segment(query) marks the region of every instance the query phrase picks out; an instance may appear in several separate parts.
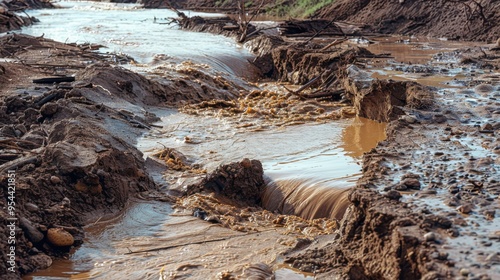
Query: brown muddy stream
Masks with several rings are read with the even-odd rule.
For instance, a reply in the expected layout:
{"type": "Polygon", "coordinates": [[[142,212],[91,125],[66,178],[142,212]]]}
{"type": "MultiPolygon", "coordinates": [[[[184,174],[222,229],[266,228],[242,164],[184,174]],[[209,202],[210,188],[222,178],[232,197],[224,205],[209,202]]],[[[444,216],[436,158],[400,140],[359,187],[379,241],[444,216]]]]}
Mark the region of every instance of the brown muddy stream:
{"type": "MultiPolygon", "coordinates": [[[[327,217],[342,218],[335,213],[343,213],[342,209],[336,209],[336,201],[344,196],[348,188],[354,186],[361,173],[360,162],[363,154],[376,146],[378,142],[385,139],[385,124],[357,118],[337,121],[284,127],[273,127],[260,131],[248,131],[223,118],[187,115],[174,110],[157,108],[154,113],[162,118],[157,127],[137,140],[137,147],[147,156],[166,147],[176,149],[194,164],[201,166],[209,172],[221,164],[250,158],[262,161],[268,186],[263,197],[264,207],[268,210],[310,218],[327,217]]],[[[135,200],[120,216],[104,221],[96,217],[96,222],[86,228],[86,239],[84,244],[73,253],[70,260],[57,260],[48,270],[36,272],[25,279],[159,279],[210,279],[226,270],[233,270],[246,264],[282,262],[276,253],[288,249],[295,239],[285,234],[285,229],[278,229],[259,224],[259,232],[238,232],[203,221],[164,202],[135,200]],[[167,248],[144,253],[134,253],[161,247],[167,248]]],[[[427,85],[453,88],[461,85],[448,84],[456,77],[463,77],[462,69],[449,69],[436,75],[434,67],[426,68],[432,56],[444,50],[451,50],[457,47],[454,43],[436,40],[408,41],[382,37],[376,40],[381,43],[366,46],[374,53],[391,53],[397,63],[375,62],[368,65],[372,78],[387,78],[409,80],[423,79],[427,85]]],[[[157,173],[156,178],[164,191],[179,188],[205,175],[189,175],[167,174],[163,178],[157,173]]],[[[241,65],[245,65],[247,53],[222,38],[204,34],[202,40],[207,36],[211,38],[202,48],[217,49],[221,42],[229,49],[231,65],[235,65],[236,57],[240,56],[241,65]]],[[[210,52],[208,56],[200,53],[195,56],[220,71],[230,69],[221,58],[215,59],[217,52],[210,52]]],[[[312,279],[311,275],[298,274],[284,266],[276,272],[277,279],[312,279]]],[[[143,61],[149,62],[142,45],[137,52],[143,61]]],[[[180,61],[185,60],[185,52],[178,55],[168,53],[180,61]]],[[[242,67],[237,67],[230,75],[241,74],[242,67]]],[[[125,52],[128,45],[122,40],[119,45],[125,52]]],[[[437,62],[443,69],[450,60],[437,62]]],[[[76,10],[87,11],[78,4],[76,10]]]]}

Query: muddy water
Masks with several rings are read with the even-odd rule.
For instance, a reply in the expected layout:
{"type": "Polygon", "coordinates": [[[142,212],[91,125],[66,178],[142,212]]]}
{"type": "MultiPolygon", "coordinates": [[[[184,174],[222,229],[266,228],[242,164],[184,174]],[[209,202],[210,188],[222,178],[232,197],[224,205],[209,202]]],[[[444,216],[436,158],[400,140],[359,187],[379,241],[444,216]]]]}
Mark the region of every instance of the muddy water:
{"type": "MultiPolygon", "coordinates": [[[[289,196],[287,208],[280,211],[310,218],[319,216],[332,217],[332,210],[325,211],[317,207],[317,200],[310,198],[338,196],[337,192],[353,186],[360,175],[360,156],[385,138],[383,125],[361,119],[279,128],[255,132],[246,131],[223,119],[185,115],[173,110],[158,109],[157,115],[162,116],[161,129],[153,130],[138,141],[138,147],[147,155],[165,147],[174,148],[181,152],[194,164],[198,164],[209,171],[221,164],[240,160],[245,157],[262,160],[269,185],[266,208],[273,209],[289,190],[297,189],[301,195],[289,196]],[[309,203],[301,203],[305,196],[309,197],[309,203]]],[[[70,260],[56,261],[50,269],[33,274],[26,279],[58,279],[62,278],[85,279],[93,278],[108,279],[158,279],[159,274],[166,278],[181,278],[202,279],[208,271],[212,276],[225,269],[258,262],[271,263],[276,261],[276,252],[293,246],[293,237],[287,237],[277,230],[263,230],[258,239],[195,219],[190,213],[174,212],[168,203],[135,201],[119,216],[111,220],[97,219],[96,223],[86,228],[86,243],[73,253],[70,260]],[[174,246],[168,249],[139,254],[128,254],[163,246],[174,246]],[[222,237],[228,240],[203,244],[191,244],[199,241],[208,241],[222,237]]],[[[155,59],[181,61],[189,60],[210,65],[214,69],[234,76],[245,75],[249,68],[246,59],[250,56],[248,52],[234,44],[233,39],[202,33],[189,33],[165,24],[165,17],[176,16],[168,10],[143,10],[134,5],[119,5],[91,2],[59,2],[65,9],[29,11],[30,15],[40,18],[40,23],[21,32],[67,42],[103,44],[108,47],[102,51],[128,54],[140,63],[155,63],[155,59]]],[[[201,176],[167,176],[165,184],[171,188],[180,187],[201,176]]],[[[276,274],[280,279],[308,279],[308,275],[299,275],[283,266],[276,274]]]]}
{"type": "MultiPolygon", "coordinates": [[[[28,11],[29,15],[38,18],[40,22],[32,26],[22,29],[22,33],[35,36],[42,36],[62,42],[82,44],[86,43],[99,44],[106,47],[99,51],[119,54],[123,53],[130,56],[139,63],[149,63],[160,56],[164,60],[168,59],[177,62],[187,60],[192,60],[198,63],[206,63],[218,70],[238,75],[245,75],[250,65],[245,58],[250,58],[249,51],[239,46],[230,38],[208,34],[182,31],[177,26],[166,24],[177,15],[168,9],[141,9],[139,5],[133,4],[115,4],[102,2],[70,1],[56,2],[63,9],[45,9],[28,11]]],[[[210,17],[222,15],[192,12],[185,12],[189,16],[200,15],[210,17]]]]}

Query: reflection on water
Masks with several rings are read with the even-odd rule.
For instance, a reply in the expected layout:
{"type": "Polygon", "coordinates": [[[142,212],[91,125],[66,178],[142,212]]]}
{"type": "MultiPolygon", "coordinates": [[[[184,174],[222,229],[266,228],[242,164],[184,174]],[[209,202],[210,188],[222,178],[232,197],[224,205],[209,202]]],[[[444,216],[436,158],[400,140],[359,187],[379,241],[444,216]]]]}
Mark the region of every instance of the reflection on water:
{"type": "Polygon", "coordinates": [[[377,143],[386,139],[385,129],[386,127],[386,123],[381,123],[364,118],[355,118],[350,126],[346,127],[342,132],[342,142],[341,147],[346,151],[347,155],[354,157],[361,157],[364,153],[369,151],[373,148],[376,147],[377,143]]]}

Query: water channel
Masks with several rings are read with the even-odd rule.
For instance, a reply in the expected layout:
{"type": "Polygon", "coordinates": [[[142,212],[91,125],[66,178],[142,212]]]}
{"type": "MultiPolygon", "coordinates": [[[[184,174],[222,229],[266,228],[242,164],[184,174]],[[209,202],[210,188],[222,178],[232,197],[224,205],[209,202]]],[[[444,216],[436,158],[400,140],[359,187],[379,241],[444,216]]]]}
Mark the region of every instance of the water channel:
{"type": "MultiPolygon", "coordinates": [[[[157,125],[163,128],[153,130],[137,140],[137,147],[147,155],[165,146],[179,150],[196,163],[211,171],[220,164],[240,160],[245,157],[262,160],[266,176],[271,180],[310,190],[323,189],[345,189],[353,186],[360,175],[360,162],[362,154],[372,148],[385,137],[385,125],[363,119],[350,119],[324,123],[275,128],[263,131],[251,132],[236,128],[232,123],[219,118],[185,115],[173,109],[163,109],[156,113],[163,118],[157,125]],[[185,136],[200,141],[196,145],[184,143],[185,136]]],[[[181,31],[176,26],[164,24],[168,17],[176,17],[170,10],[145,10],[136,5],[93,2],[58,2],[62,9],[27,11],[30,15],[38,18],[40,23],[24,29],[22,33],[68,42],[101,44],[106,46],[102,51],[113,53],[124,53],[132,57],[139,63],[149,64],[158,56],[168,57],[171,61],[179,63],[188,60],[209,65],[215,71],[236,79],[247,74],[249,52],[229,38],[210,34],[181,31]]],[[[121,215],[110,221],[100,222],[87,228],[86,243],[74,252],[69,260],[56,261],[50,269],[32,274],[25,279],[86,279],[91,278],[114,279],[158,279],[158,272],[169,262],[168,255],[129,256],[124,254],[130,247],[137,248],[194,238],[200,235],[214,236],[235,234],[203,224],[194,223],[191,217],[176,216],[169,204],[161,202],[138,202],[134,203],[121,215]]],[[[215,267],[220,256],[210,252],[199,254],[215,267]]],[[[245,254],[237,248],[232,248],[231,255],[245,254]]],[[[204,252],[208,248],[197,248],[198,252],[204,252]]],[[[205,16],[215,16],[212,14],[201,14],[205,16]]],[[[289,275],[283,270],[282,275],[289,275]]]]}

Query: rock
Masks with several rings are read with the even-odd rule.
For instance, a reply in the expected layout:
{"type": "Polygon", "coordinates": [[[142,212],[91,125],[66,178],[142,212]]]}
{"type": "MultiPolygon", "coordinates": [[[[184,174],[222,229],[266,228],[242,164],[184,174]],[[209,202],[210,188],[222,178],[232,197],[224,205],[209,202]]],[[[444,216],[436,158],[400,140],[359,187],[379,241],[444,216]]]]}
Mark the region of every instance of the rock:
{"type": "Polygon", "coordinates": [[[58,111],[59,107],[59,105],[51,102],[46,104],[41,107],[40,112],[44,117],[50,117],[54,115],[58,111]]]}
{"type": "Polygon", "coordinates": [[[429,232],[424,235],[424,237],[425,241],[430,242],[435,241],[437,239],[437,235],[433,232],[429,232]]]}
{"type": "Polygon", "coordinates": [[[55,176],[51,176],[50,179],[50,181],[54,184],[60,184],[62,181],[59,177],[55,176]]]}
{"type": "Polygon", "coordinates": [[[490,210],[486,210],[482,213],[486,216],[487,219],[491,220],[495,218],[496,210],[494,209],[488,209],[490,210]]]}
{"type": "Polygon", "coordinates": [[[395,190],[400,191],[404,191],[408,189],[408,187],[403,183],[399,183],[401,184],[397,184],[395,187],[395,190]]]}
{"type": "Polygon", "coordinates": [[[65,230],[61,228],[50,228],[47,233],[47,238],[50,243],[55,246],[60,247],[70,246],[74,244],[74,239],[72,235],[68,232],[65,230]]]}
{"type": "Polygon", "coordinates": [[[418,121],[417,120],[414,116],[407,115],[405,115],[401,117],[401,119],[410,124],[414,124],[418,121]]]}
{"type": "Polygon", "coordinates": [[[460,274],[463,276],[468,276],[470,274],[470,270],[466,268],[462,268],[461,270],[460,268],[460,274]]]}
{"type": "Polygon", "coordinates": [[[493,253],[489,255],[485,258],[485,261],[491,264],[500,264],[500,257],[499,253],[493,253]]]}
{"type": "Polygon", "coordinates": [[[52,264],[52,258],[44,254],[38,254],[30,257],[31,262],[35,265],[37,269],[43,270],[49,268],[52,264]]]}
{"type": "Polygon", "coordinates": [[[444,123],[448,120],[447,119],[446,116],[445,116],[441,114],[437,114],[432,117],[432,118],[434,122],[439,124],[444,123]]]}
{"type": "Polygon", "coordinates": [[[391,190],[387,192],[384,196],[394,200],[399,200],[402,196],[400,192],[393,190],[391,190]]]}
{"type": "Polygon", "coordinates": [[[252,165],[251,161],[249,160],[251,159],[245,158],[240,162],[240,163],[242,167],[246,168],[250,168],[252,165]]]}
{"type": "Polygon", "coordinates": [[[462,205],[457,208],[458,211],[464,214],[470,214],[468,213],[472,212],[473,207],[472,204],[467,203],[462,205]]]}
{"type": "Polygon", "coordinates": [[[36,205],[32,203],[28,203],[30,202],[24,204],[25,209],[29,211],[30,212],[35,212],[39,210],[39,207],[36,205]]]}
{"type": "Polygon", "coordinates": [[[24,217],[21,217],[19,221],[20,225],[29,241],[33,243],[37,243],[41,241],[44,237],[43,233],[39,231],[36,227],[32,225],[31,221],[24,217]]]}
{"type": "Polygon", "coordinates": [[[421,184],[418,179],[414,178],[408,178],[403,181],[403,183],[404,185],[411,189],[420,190],[421,184]]]}

